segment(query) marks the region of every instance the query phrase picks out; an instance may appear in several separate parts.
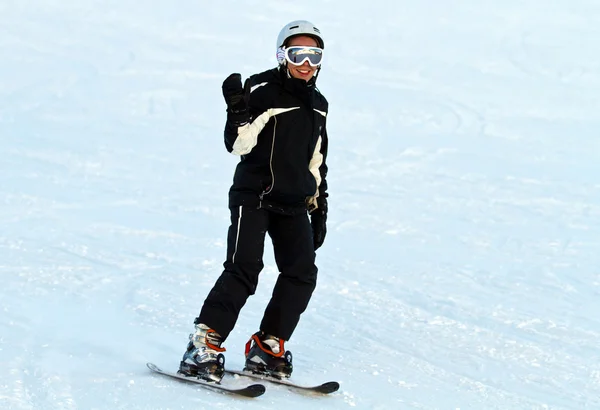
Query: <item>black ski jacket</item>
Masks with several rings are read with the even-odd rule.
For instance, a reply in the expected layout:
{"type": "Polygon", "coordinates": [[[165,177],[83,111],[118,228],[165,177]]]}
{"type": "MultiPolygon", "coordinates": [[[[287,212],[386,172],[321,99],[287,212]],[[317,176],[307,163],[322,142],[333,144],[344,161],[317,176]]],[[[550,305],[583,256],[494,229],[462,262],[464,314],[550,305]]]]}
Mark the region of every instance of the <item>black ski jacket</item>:
{"type": "Polygon", "coordinates": [[[225,144],[228,151],[241,157],[236,169],[229,195],[229,207],[245,205],[268,209],[285,214],[293,214],[310,211],[316,206],[318,196],[327,197],[327,167],[326,162],[328,143],[326,128],[326,118],[328,110],[328,101],[314,86],[315,78],[308,82],[289,77],[285,68],[276,68],[249,77],[246,87],[249,91],[248,104],[251,121],[240,126],[228,116],[224,134],[225,144]]]}

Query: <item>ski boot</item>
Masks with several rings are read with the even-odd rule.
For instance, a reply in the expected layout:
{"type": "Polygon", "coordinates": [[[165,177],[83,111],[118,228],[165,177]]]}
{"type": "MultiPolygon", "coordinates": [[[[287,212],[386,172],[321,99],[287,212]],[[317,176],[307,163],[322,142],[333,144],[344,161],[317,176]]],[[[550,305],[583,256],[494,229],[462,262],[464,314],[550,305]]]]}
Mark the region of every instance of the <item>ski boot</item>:
{"type": "Polygon", "coordinates": [[[274,336],[265,334],[261,330],[252,336],[246,345],[246,358],[244,370],[256,374],[262,374],[279,379],[290,378],[293,369],[292,362],[292,353],[284,350],[284,340],[274,336]]]}
{"type": "Polygon", "coordinates": [[[179,367],[179,373],[187,376],[191,376],[211,382],[219,383],[224,375],[224,365],[225,359],[223,353],[226,349],[221,347],[222,339],[218,333],[203,324],[196,324],[194,333],[189,336],[190,340],[179,367]]]}

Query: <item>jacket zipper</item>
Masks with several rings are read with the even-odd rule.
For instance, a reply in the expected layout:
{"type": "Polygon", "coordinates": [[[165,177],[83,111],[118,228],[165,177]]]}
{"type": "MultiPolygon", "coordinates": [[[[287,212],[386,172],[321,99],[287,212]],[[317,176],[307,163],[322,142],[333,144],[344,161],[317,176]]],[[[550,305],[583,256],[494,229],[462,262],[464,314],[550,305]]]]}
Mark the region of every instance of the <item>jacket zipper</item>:
{"type": "Polygon", "coordinates": [[[273,167],[273,160],[275,140],[277,124],[277,118],[278,117],[274,116],[274,123],[272,139],[272,144],[269,163],[270,167],[271,177],[272,178],[270,186],[262,192],[259,196],[260,201],[259,208],[262,208],[262,201],[267,193],[268,195],[272,191],[274,186],[275,178],[273,167]]]}

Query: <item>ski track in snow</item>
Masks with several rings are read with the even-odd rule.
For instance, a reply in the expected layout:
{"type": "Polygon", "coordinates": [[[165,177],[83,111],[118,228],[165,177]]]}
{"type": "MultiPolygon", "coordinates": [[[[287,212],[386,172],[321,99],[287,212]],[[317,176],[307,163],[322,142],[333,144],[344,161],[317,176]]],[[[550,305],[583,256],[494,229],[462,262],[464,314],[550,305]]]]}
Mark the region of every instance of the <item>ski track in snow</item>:
{"type": "MultiPolygon", "coordinates": [[[[82,0],[75,3],[40,0],[0,4],[0,75],[8,80],[0,84],[0,356],[0,407],[11,409],[110,409],[241,408],[488,409],[600,409],[599,274],[600,183],[598,162],[600,6],[591,0],[477,2],[333,1],[282,4],[273,0],[213,3],[109,1],[82,0]],[[143,366],[147,360],[172,369],[178,364],[198,309],[221,269],[228,222],[227,193],[236,159],[225,152],[221,141],[224,113],[219,83],[231,72],[254,73],[274,65],[272,48],[279,26],[294,18],[310,18],[321,25],[327,37],[327,61],[318,83],[330,102],[330,211],[327,243],[318,253],[320,276],[316,293],[288,347],[294,352],[296,382],[339,380],[343,388],[331,397],[312,397],[269,385],[266,395],[256,400],[241,400],[153,376],[143,366]],[[244,25],[230,23],[232,10],[244,18],[244,25]]],[[[227,344],[227,365],[242,367],[244,342],[255,330],[278,273],[268,249],[259,290],[248,302],[227,344]]],[[[234,386],[248,382],[232,378],[234,386]]]]}

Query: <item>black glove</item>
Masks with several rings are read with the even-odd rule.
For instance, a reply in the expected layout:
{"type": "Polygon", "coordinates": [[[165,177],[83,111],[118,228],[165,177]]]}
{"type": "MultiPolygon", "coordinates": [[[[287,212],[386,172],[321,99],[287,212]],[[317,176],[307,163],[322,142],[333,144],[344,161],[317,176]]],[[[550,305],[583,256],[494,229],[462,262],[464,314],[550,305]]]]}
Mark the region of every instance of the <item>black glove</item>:
{"type": "Polygon", "coordinates": [[[310,215],[311,219],[311,223],[313,234],[314,249],[316,250],[321,247],[324,242],[327,230],[326,224],[328,208],[327,201],[325,197],[317,197],[318,208],[313,211],[310,215]]]}
{"type": "Polygon", "coordinates": [[[241,76],[239,73],[233,73],[225,79],[222,85],[222,90],[225,101],[227,105],[228,119],[239,125],[243,124],[249,121],[248,99],[249,93],[249,82],[247,79],[244,87],[242,87],[241,76]]]}

